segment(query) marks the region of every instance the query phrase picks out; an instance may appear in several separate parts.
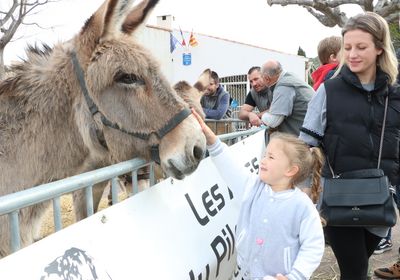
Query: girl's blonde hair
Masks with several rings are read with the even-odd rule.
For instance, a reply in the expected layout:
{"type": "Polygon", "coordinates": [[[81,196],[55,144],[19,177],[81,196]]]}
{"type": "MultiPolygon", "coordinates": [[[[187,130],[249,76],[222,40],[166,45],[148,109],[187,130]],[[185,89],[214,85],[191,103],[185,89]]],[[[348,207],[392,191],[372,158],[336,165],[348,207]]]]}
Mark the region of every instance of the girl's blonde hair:
{"type": "MultiPolygon", "coordinates": [[[[377,57],[377,64],[389,77],[389,84],[395,84],[398,73],[398,62],[396,58],[395,51],[391,39],[388,24],[384,18],[377,14],[372,12],[364,12],[366,13],[359,14],[353,17],[349,18],[342,30],[342,38],[346,32],[359,29],[372,35],[374,44],[377,49],[381,49],[382,53],[377,57]]],[[[345,63],[343,54],[342,56],[340,65],[334,76],[335,76],[339,73],[341,68],[345,63]]],[[[344,44],[342,39],[342,50],[343,52],[344,44]]]]}
{"type": "Polygon", "coordinates": [[[311,198],[314,203],[318,201],[321,190],[321,175],[322,169],[324,162],[324,158],[323,154],[319,148],[315,147],[310,148],[305,142],[294,136],[289,134],[276,132],[271,135],[271,139],[281,140],[284,145],[283,146],[284,152],[289,159],[291,164],[298,166],[299,170],[293,177],[291,182],[293,187],[298,184],[303,182],[311,176],[312,176],[311,193],[311,198]]]}

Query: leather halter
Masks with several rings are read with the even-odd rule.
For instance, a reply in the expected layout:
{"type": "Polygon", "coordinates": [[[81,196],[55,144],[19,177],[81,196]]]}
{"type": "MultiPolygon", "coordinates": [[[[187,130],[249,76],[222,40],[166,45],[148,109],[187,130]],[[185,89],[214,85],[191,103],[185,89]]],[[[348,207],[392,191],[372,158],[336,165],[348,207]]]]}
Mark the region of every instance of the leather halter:
{"type": "MultiPolygon", "coordinates": [[[[148,140],[154,134],[159,139],[160,139],[173,129],[191,114],[191,112],[189,109],[185,108],[177,114],[171,119],[161,128],[157,131],[153,131],[149,133],[133,132],[121,128],[118,124],[111,121],[105,117],[103,113],[102,113],[89,95],[86,85],[83,71],[79,63],[75,52],[73,51],[71,55],[75,73],[79,81],[80,86],[85,99],[92,116],[96,114],[100,114],[100,118],[103,125],[113,129],[115,129],[127,134],[143,140],[148,140]]],[[[150,147],[151,159],[160,165],[159,145],[154,145],[150,147]]],[[[99,140],[102,146],[108,150],[107,144],[105,140],[103,131],[96,128],[96,133],[99,140]]]]}

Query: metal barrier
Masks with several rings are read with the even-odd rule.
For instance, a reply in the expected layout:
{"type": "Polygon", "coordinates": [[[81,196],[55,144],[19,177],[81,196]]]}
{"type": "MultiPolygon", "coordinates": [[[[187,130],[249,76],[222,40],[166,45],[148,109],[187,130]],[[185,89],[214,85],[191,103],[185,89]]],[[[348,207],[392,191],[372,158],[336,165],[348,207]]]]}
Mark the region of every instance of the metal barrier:
{"type": "MultiPolygon", "coordinates": [[[[117,177],[132,172],[132,194],[138,193],[138,170],[150,164],[150,186],[154,185],[155,181],[154,170],[154,163],[146,161],[142,159],[136,158],[127,161],[84,173],[53,182],[30,188],[23,191],[10,194],[0,197],[0,216],[8,214],[11,231],[11,249],[14,252],[20,249],[19,212],[20,209],[49,200],[53,200],[54,218],[55,231],[62,230],[60,198],[61,196],[81,189],[85,189],[86,197],[87,213],[88,217],[94,213],[92,189],[95,184],[106,181],[111,180],[112,204],[118,203],[118,186],[117,177]]],[[[263,129],[262,127],[249,130],[220,135],[219,138],[224,141],[240,140],[253,134],[263,129]]]]}
{"type": "Polygon", "coordinates": [[[220,83],[227,92],[229,92],[231,98],[237,100],[238,104],[244,104],[245,102],[246,96],[250,90],[250,84],[247,77],[247,74],[243,74],[241,75],[237,75],[225,77],[220,77],[219,82],[220,80],[220,83]]]}

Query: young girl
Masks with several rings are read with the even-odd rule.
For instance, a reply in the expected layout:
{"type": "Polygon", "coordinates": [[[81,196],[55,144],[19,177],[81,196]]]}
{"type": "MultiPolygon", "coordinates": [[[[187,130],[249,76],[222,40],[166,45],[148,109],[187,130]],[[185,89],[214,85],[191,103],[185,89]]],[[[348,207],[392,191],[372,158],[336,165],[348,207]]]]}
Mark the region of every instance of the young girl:
{"type": "Polygon", "coordinates": [[[259,176],[252,175],[235,161],[226,145],[222,143],[197,114],[192,110],[199,122],[206,137],[210,155],[220,174],[232,190],[236,197],[242,197],[242,204],[236,231],[237,262],[244,279],[309,279],[314,270],[319,266],[324,250],[324,238],[320,218],[316,208],[308,196],[295,186],[310,176],[313,176],[312,192],[314,200],[318,199],[320,173],[323,161],[322,153],[316,148],[310,149],[305,143],[293,136],[286,134],[273,134],[272,138],[267,146],[265,156],[261,161],[259,176]]]}

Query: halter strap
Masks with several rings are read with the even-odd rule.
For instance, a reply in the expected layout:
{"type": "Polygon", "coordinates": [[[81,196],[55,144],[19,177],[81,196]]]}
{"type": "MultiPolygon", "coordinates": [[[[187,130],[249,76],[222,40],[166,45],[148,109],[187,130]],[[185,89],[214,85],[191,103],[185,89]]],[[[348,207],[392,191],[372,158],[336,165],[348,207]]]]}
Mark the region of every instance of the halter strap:
{"type": "Polygon", "coordinates": [[[101,115],[101,119],[102,123],[106,126],[120,131],[143,140],[148,140],[152,134],[154,134],[160,139],[163,137],[191,114],[191,111],[185,108],[168,121],[167,124],[157,131],[154,131],[150,133],[146,133],[132,132],[126,130],[120,127],[117,123],[113,123],[107,119],[104,115],[99,112],[101,115]]]}

